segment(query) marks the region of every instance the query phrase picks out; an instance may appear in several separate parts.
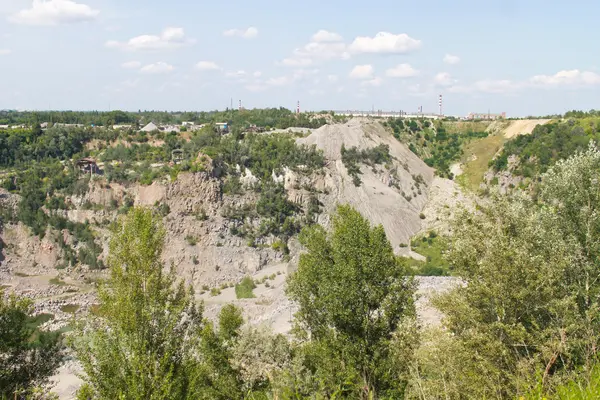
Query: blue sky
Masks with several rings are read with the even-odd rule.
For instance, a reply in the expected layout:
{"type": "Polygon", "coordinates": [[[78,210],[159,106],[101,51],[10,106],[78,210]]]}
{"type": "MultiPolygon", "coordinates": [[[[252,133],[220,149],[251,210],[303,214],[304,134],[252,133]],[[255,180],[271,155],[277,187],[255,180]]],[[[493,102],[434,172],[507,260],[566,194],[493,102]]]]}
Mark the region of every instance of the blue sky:
{"type": "Polygon", "coordinates": [[[598,23],[600,2],[589,1],[491,0],[416,1],[382,0],[375,2],[322,1],[308,0],[300,1],[208,2],[173,0],[0,0],[0,108],[102,110],[114,109],[199,110],[222,109],[241,99],[246,108],[274,106],[293,108],[299,99],[303,110],[380,109],[414,111],[422,104],[424,111],[437,111],[438,94],[443,94],[445,114],[464,115],[469,112],[506,111],[509,116],[540,115],[574,109],[600,108],[600,29],[598,23]]]}

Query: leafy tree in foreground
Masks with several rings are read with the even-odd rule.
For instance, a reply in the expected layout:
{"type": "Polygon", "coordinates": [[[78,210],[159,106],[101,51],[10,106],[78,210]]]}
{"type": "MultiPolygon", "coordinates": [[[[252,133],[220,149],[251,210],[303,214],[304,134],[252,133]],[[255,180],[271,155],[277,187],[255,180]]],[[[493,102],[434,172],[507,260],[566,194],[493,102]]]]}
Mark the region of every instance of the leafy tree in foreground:
{"type": "Polygon", "coordinates": [[[592,146],[587,151],[560,162],[543,177],[535,201],[521,195],[497,198],[474,214],[464,213],[458,217],[453,227],[454,235],[449,260],[466,284],[439,298],[435,303],[445,316],[444,324],[451,336],[439,334],[432,339],[432,345],[423,351],[418,377],[422,378],[416,388],[420,398],[508,398],[530,391],[532,386],[540,385],[545,393],[577,371],[588,374],[597,360],[597,352],[600,345],[600,234],[600,152],[592,146]]]}
{"type": "MultiPolygon", "coordinates": [[[[209,324],[203,324],[201,308],[195,304],[191,290],[187,290],[182,283],[176,284],[175,271],[165,274],[160,260],[164,239],[164,232],[159,219],[148,209],[134,208],[116,228],[111,241],[108,262],[111,272],[109,283],[99,289],[100,305],[95,317],[79,328],[79,334],[73,344],[84,371],[86,384],[80,392],[80,398],[119,399],[229,399],[236,383],[214,366],[214,359],[227,365],[227,358],[223,359],[221,343],[209,324]]],[[[239,322],[230,311],[228,321],[223,323],[230,336],[239,322]]],[[[217,365],[228,373],[227,366],[217,365]]]]}
{"type": "Polygon", "coordinates": [[[62,359],[62,346],[60,337],[58,333],[39,331],[31,324],[32,305],[30,300],[18,298],[14,295],[6,297],[4,292],[0,289],[0,398],[14,398],[15,394],[28,395],[35,386],[44,384],[59,366],[62,359]]]}
{"type": "Polygon", "coordinates": [[[308,251],[300,257],[298,271],[289,279],[287,292],[291,299],[299,304],[295,329],[300,340],[307,340],[298,351],[302,359],[303,369],[312,381],[312,393],[299,393],[310,389],[301,389],[299,379],[291,379],[286,389],[287,394],[283,397],[315,395],[328,398],[332,396],[348,398],[402,398],[406,383],[405,374],[411,351],[402,352],[401,344],[410,349],[411,341],[398,341],[396,335],[400,329],[410,325],[415,315],[413,300],[414,282],[405,277],[406,271],[394,254],[382,226],[371,228],[368,220],[349,206],[340,206],[333,218],[333,233],[329,236],[321,226],[312,226],[304,229],[299,238],[308,251]]]}

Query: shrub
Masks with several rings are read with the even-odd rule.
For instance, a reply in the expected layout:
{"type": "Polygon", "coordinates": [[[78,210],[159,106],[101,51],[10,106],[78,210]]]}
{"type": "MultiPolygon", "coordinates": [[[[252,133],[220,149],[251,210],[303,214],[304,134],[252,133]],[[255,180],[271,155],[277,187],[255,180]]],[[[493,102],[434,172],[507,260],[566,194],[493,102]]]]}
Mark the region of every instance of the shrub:
{"type": "Polygon", "coordinates": [[[198,242],[197,238],[195,236],[187,235],[185,238],[186,242],[191,246],[195,246],[198,242]]]}
{"type": "Polygon", "coordinates": [[[247,276],[243,278],[239,284],[235,285],[235,289],[236,297],[239,299],[254,298],[253,289],[256,288],[256,285],[252,278],[247,276]]]}

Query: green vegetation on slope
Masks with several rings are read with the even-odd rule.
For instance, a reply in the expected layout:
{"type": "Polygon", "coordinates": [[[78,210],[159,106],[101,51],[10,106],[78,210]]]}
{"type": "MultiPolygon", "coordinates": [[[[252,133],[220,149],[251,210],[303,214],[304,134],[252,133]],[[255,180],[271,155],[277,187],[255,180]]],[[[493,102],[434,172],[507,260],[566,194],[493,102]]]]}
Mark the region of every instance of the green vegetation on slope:
{"type": "Polygon", "coordinates": [[[427,165],[436,169],[436,173],[440,176],[454,179],[450,169],[451,164],[459,159],[463,153],[463,148],[467,144],[488,136],[484,129],[479,131],[474,128],[483,128],[483,124],[465,123],[460,124],[441,121],[432,121],[421,119],[411,119],[405,120],[399,119],[390,119],[383,124],[389,126],[397,139],[408,145],[410,150],[424,160],[427,165]],[[459,133],[456,129],[462,129],[459,133]]]}
{"type": "Polygon", "coordinates": [[[415,238],[411,241],[411,250],[425,257],[426,261],[421,261],[408,258],[407,262],[415,275],[428,276],[442,276],[450,274],[450,266],[448,262],[443,256],[448,249],[448,245],[447,240],[438,236],[435,231],[431,231],[426,235],[415,238]]]}
{"type": "Polygon", "coordinates": [[[485,172],[488,170],[490,162],[502,147],[506,140],[502,132],[496,132],[486,137],[469,143],[465,146],[462,158],[463,172],[457,180],[461,184],[465,187],[474,191],[478,190],[480,185],[483,181],[485,172]]]}
{"type": "Polygon", "coordinates": [[[342,160],[350,176],[352,176],[354,185],[358,187],[362,182],[359,175],[361,174],[359,163],[365,164],[372,167],[376,165],[390,163],[392,158],[389,152],[389,146],[382,144],[369,149],[359,150],[355,147],[352,147],[348,149],[342,144],[341,151],[342,160]]]}
{"type": "Polygon", "coordinates": [[[525,177],[532,178],[546,171],[559,160],[567,158],[579,151],[586,149],[590,140],[600,140],[600,118],[582,118],[584,119],[571,120],[536,126],[531,135],[521,135],[507,142],[499,156],[489,163],[495,171],[507,170],[509,157],[516,156],[519,162],[511,173],[525,177]]]}
{"type": "Polygon", "coordinates": [[[600,151],[591,146],[585,153],[579,153],[564,161],[560,161],[543,176],[537,188],[537,197],[533,199],[521,194],[494,197],[476,213],[464,212],[458,215],[452,227],[453,235],[448,260],[465,284],[432,301],[444,315],[444,328],[447,333],[436,331],[428,339],[428,348],[422,348],[419,357],[419,377],[416,383],[424,398],[513,398],[529,393],[539,385],[551,396],[564,381],[591,370],[597,362],[597,349],[600,342],[600,212],[600,194],[595,183],[600,177],[600,151]]]}
{"type": "Polygon", "coordinates": [[[63,348],[60,335],[57,333],[42,331],[38,329],[40,325],[52,319],[52,315],[46,314],[33,315],[33,308],[30,300],[13,296],[5,296],[4,291],[0,289],[0,398],[17,398],[17,394],[29,396],[35,388],[46,383],[49,377],[54,374],[61,362],[63,355],[63,348]]]}
{"type": "MultiPolygon", "coordinates": [[[[211,168],[223,181],[223,191],[233,195],[244,192],[239,179],[246,168],[264,181],[270,181],[272,172],[280,174],[285,166],[301,174],[309,174],[321,168],[324,163],[323,155],[315,147],[297,146],[294,137],[286,134],[273,134],[221,135],[210,125],[188,136],[189,140],[178,134],[160,132],[142,133],[110,131],[105,129],[52,127],[44,131],[37,126],[31,129],[11,129],[0,132],[0,166],[8,169],[1,179],[2,187],[21,196],[17,210],[2,210],[3,223],[20,221],[31,228],[34,235],[44,236],[50,226],[54,232],[65,229],[75,236],[75,243],[69,246],[64,243],[62,235],[55,235],[62,251],[63,267],[82,263],[94,268],[103,268],[102,262],[98,259],[101,249],[94,239],[92,225],[69,222],[64,216],[65,211],[75,207],[70,200],[70,196],[84,196],[89,190],[91,176],[79,172],[74,160],[83,156],[94,156],[103,162],[103,177],[109,182],[150,184],[157,179],[176,178],[181,171],[198,172],[211,168]],[[176,165],[170,165],[172,150],[183,150],[184,160],[176,165]],[[208,156],[212,156],[212,165],[208,165],[208,156]],[[74,250],[79,242],[86,245],[74,250]],[[159,163],[153,168],[150,163],[159,163]],[[117,139],[122,141],[115,145],[117,139]]],[[[303,224],[300,220],[304,215],[299,207],[287,201],[285,191],[281,188],[265,184],[253,188],[262,194],[256,208],[256,215],[263,220],[254,236],[259,237],[275,234],[287,242],[287,238],[297,233],[303,224]]],[[[120,203],[116,200],[107,207],[97,204],[84,204],[82,208],[99,210],[104,208],[126,212],[132,200],[126,198],[120,203]]],[[[305,213],[306,222],[311,223],[319,209],[313,200],[305,213]]],[[[95,175],[94,180],[102,180],[95,175]]]]}

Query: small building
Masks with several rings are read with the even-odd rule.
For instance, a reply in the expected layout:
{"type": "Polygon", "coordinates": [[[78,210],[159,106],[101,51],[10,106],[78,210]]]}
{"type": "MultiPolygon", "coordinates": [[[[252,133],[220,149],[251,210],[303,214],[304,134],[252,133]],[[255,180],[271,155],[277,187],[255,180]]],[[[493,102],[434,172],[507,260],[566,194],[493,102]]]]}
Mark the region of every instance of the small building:
{"type": "Polygon", "coordinates": [[[81,128],[85,126],[82,124],[74,124],[60,123],[56,123],[55,122],[54,127],[72,128],[81,128]]]}
{"type": "Polygon", "coordinates": [[[220,123],[216,123],[215,125],[217,129],[220,133],[227,133],[229,132],[228,123],[224,122],[218,122],[220,123]]]}
{"type": "Polygon", "coordinates": [[[87,158],[82,158],[76,161],[76,165],[82,173],[97,174],[101,174],[101,171],[98,166],[96,160],[90,157],[85,157],[87,158]]]}
{"type": "Polygon", "coordinates": [[[179,133],[180,131],[180,127],[175,125],[167,125],[163,126],[160,126],[159,129],[160,130],[164,132],[170,132],[179,133]]]}

